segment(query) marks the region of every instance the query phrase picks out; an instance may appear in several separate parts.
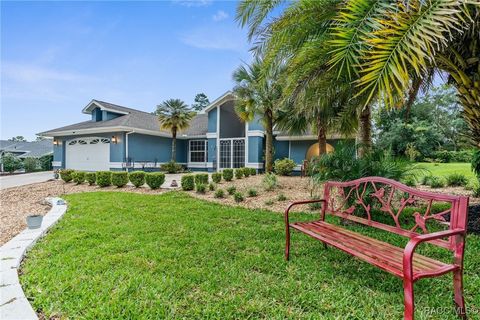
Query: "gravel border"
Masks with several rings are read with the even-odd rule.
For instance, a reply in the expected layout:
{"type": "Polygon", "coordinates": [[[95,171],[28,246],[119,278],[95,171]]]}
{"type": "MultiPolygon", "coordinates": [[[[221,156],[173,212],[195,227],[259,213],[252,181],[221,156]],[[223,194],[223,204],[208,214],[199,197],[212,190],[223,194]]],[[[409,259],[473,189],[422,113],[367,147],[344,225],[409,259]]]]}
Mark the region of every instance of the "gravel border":
{"type": "Polygon", "coordinates": [[[67,209],[66,203],[60,198],[46,198],[46,200],[52,204],[51,210],[44,216],[41,227],[37,229],[29,229],[27,228],[2,246],[0,248],[0,319],[20,319],[25,320],[38,319],[37,315],[27,299],[20,284],[18,274],[18,269],[23,258],[28,250],[35,244],[37,240],[44,236],[49,229],[63,216],[67,209]]]}

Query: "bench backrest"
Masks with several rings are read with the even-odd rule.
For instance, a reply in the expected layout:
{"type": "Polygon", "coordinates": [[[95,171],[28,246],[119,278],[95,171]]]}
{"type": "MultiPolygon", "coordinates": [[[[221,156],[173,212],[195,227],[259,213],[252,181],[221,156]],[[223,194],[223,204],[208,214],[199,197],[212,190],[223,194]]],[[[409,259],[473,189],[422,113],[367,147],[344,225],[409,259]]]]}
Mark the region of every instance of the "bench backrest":
{"type": "MultiPolygon", "coordinates": [[[[324,199],[327,201],[321,215],[329,214],[411,238],[415,236],[445,229],[460,229],[465,230],[467,223],[468,197],[440,194],[418,190],[404,185],[396,181],[380,177],[367,177],[351,181],[343,182],[328,181],[324,187],[324,199]]],[[[455,236],[448,240],[432,240],[431,243],[451,250],[455,250],[455,236]]]]}

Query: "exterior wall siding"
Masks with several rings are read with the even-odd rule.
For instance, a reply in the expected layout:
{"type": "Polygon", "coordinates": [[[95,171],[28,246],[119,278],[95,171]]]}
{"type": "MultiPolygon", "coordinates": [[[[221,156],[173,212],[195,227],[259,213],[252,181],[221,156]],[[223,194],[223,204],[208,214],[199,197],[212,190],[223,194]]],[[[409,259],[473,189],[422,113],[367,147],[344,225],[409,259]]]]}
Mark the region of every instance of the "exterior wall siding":
{"type": "MultiPolygon", "coordinates": [[[[128,156],[131,161],[162,162],[167,162],[171,160],[171,138],[170,138],[133,133],[128,136],[129,139],[128,144],[128,156]]],[[[179,139],[177,139],[177,148],[179,145],[179,139]]],[[[185,147],[180,146],[180,150],[185,147]]]]}
{"type": "Polygon", "coordinates": [[[217,132],[217,108],[214,108],[208,112],[208,127],[207,132],[212,133],[217,132]]]}
{"type": "Polygon", "coordinates": [[[289,141],[279,141],[274,138],[274,160],[286,158],[290,157],[289,156],[289,141]]]}

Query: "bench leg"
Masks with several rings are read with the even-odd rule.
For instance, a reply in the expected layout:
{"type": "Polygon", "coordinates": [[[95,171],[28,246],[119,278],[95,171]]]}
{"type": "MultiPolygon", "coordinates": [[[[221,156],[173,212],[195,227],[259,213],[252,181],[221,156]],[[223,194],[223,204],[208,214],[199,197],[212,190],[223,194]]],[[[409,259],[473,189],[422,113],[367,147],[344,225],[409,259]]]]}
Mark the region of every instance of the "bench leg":
{"type": "Polygon", "coordinates": [[[414,318],[414,285],[413,281],[404,278],[403,282],[404,290],[404,319],[407,320],[413,320],[414,318]]]}
{"type": "Polygon", "coordinates": [[[465,300],[464,302],[463,291],[463,275],[461,270],[460,270],[453,272],[454,288],[454,301],[456,305],[456,311],[459,317],[463,319],[467,319],[466,315],[465,300]]]}
{"type": "Polygon", "coordinates": [[[285,256],[285,260],[289,260],[290,243],[290,233],[289,226],[287,226],[286,229],[286,239],[285,256]]]}

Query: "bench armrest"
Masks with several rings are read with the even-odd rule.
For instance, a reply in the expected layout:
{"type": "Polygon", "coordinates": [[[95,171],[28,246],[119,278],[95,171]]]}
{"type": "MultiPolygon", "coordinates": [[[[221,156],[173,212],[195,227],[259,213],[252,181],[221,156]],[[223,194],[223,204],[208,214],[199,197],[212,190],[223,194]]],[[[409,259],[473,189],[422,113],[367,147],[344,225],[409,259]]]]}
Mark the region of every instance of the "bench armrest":
{"type": "Polygon", "coordinates": [[[428,241],[433,240],[460,235],[464,236],[467,230],[461,229],[454,229],[452,230],[446,230],[423,235],[419,235],[410,239],[406,246],[403,255],[403,268],[404,276],[410,278],[412,277],[413,269],[412,265],[413,261],[413,255],[417,246],[421,243],[428,241]]]}
{"type": "Polygon", "coordinates": [[[290,203],[286,209],[284,214],[285,216],[285,222],[288,229],[289,221],[289,212],[291,208],[297,205],[301,205],[305,204],[323,202],[325,205],[326,201],[327,200],[321,199],[316,199],[312,200],[308,200],[298,201],[290,203]]]}

